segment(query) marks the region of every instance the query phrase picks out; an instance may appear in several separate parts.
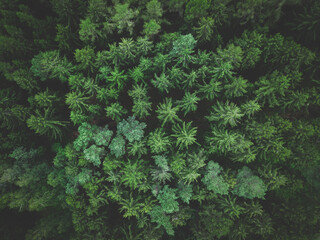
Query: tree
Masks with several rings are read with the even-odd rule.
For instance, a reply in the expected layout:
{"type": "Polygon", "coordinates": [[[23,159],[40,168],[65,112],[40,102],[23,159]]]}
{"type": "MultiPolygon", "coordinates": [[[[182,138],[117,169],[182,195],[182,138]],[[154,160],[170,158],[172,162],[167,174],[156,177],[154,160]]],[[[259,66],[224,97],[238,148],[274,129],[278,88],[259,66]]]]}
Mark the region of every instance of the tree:
{"type": "Polygon", "coordinates": [[[94,66],[94,60],[96,56],[95,55],[94,49],[89,46],[85,46],[84,48],[80,49],[76,49],[75,54],[75,59],[79,64],[78,66],[80,70],[86,70],[89,72],[93,72],[94,66]]]}
{"type": "Polygon", "coordinates": [[[152,84],[157,88],[163,93],[164,92],[168,93],[170,88],[174,87],[173,86],[173,83],[166,77],[164,73],[162,73],[159,78],[155,73],[155,80],[151,80],[152,84]]]}
{"type": "Polygon", "coordinates": [[[109,117],[113,120],[117,121],[118,122],[122,119],[123,115],[127,114],[127,110],[123,108],[124,107],[117,102],[115,103],[113,103],[105,108],[107,117],[109,117]]]}
{"type": "Polygon", "coordinates": [[[151,172],[152,179],[157,182],[164,184],[165,182],[170,180],[172,178],[172,174],[170,173],[170,169],[168,165],[167,158],[166,156],[162,155],[158,155],[153,157],[157,166],[157,168],[152,169],[151,172]]]}
{"type": "Polygon", "coordinates": [[[118,158],[124,155],[125,153],[125,142],[124,138],[120,135],[119,135],[112,139],[112,140],[109,146],[110,152],[118,158]]]}
{"type": "Polygon", "coordinates": [[[192,95],[190,92],[186,92],[183,98],[182,99],[177,101],[177,105],[180,109],[184,111],[184,116],[191,111],[196,111],[197,109],[197,105],[199,100],[200,100],[196,95],[196,93],[192,93],[192,95]]]}
{"type": "Polygon", "coordinates": [[[169,188],[168,185],[165,185],[162,190],[161,189],[158,195],[157,194],[157,199],[158,199],[161,205],[162,210],[166,213],[171,213],[175,212],[179,210],[179,205],[177,201],[175,200],[179,197],[176,196],[176,189],[169,188]]]}
{"type": "Polygon", "coordinates": [[[33,130],[38,134],[42,135],[46,135],[54,139],[61,138],[62,136],[62,132],[61,128],[66,127],[68,123],[69,122],[65,121],[53,120],[53,117],[54,113],[52,110],[46,109],[43,115],[37,110],[35,113],[35,115],[31,115],[27,120],[27,124],[29,128],[33,130]]]}
{"type": "Polygon", "coordinates": [[[99,167],[101,163],[101,159],[103,155],[105,152],[104,148],[100,147],[98,147],[95,145],[91,145],[90,147],[84,150],[84,155],[85,159],[92,163],[94,164],[92,165],[99,167]]]}
{"type": "Polygon", "coordinates": [[[141,158],[142,155],[146,155],[148,151],[147,147],[146,146],[146,139],[142,139],[139,141],[135,141],[131,143],[128,144],[128,154],[132,156],[138,156],[136,157],[141,158]]]}
{"type": "Polygon", "coordinates": [[[172,100],[171,98],[165,98],[165,99],[164,103],[160,103],[158,106],[158,108],[156,111],[158,115],[158,119],[160,120],[162,124],[161,123],[162,128],[167,122],[171,122],[173,124],[177,121],[181,121],[181,120],[177,115],[177,111],[180,109],[176,106],[177,107],[173,107],[172,100]]]}
{"type": "Polygon", "coordinates": [[[192,62],[193,61],[193,57],[192,55],[194,51],[195,50],[193,50],[197,41],[194,38],[191,34],[186,34],[188,35],[181,35],[177,40],[173,42],[173,47],[171,51],[170,50],[170,55],[178,59],[177,63],[180,64],[181,62],[183,67],[187,67],[188,63],[192,62]]]}
{"type": "Polygon", "coordinates": [[[146,128],[146,124],[144,123],[140,123],[133,117],[128,117],[128,119],[126,120],[122,120],[117,126],[117,134],[121,134],[125,136],[126,138],[130,143],[134,141],[140,141],[142,138],[144,134],[144,133],[143,129],[146,128]]]}
{"type": "Polygon", "coordinates": [[[198,85],[198,91],[203,97],[201,98],[204,98],[208,100],[213,100],[216,96],[217,98],[219,93],[222,89],[221,84],[221,82],[217,81],[212,79],[209,83],[204,82],[204,84],[202,85],[198,85]]]}
{"type": "Polygon", "coordinates": [[[90,18],[88,17],[82,20],[81,19],[79,34],[80,40],[86,43],[94,43],[98,38],[102,36],[102,33],[98,30],[99,24],[92,22],[90,18]]]}
{"type": "Polygon", "coordinates": [[[237,183],[233,191],[232,191],[235,195],[246,198],[251,199],[256,198],[254,197],[260,198],[264,198],[267,188],[263,181],[258,177],[254,175],[253,174],[252,172],[248,167],[244,166],[243,168],[238,171],[237,178],[237,183]]]}
{"type": "Polygon", "coordinates": [[[206,185],[208,190],[212,191],[216,194],[220,194],[223,195],[228,194],[229,185],[228,184],[223,178],[224,177],[220,176],[219,175],[222,170],[222,168],[219,164],[212,161],[209,161],[208,165],[207,166],[206,173],[202,179],[202,182],[206,185]]]}
{"type": "Polygon", "coordinates": [[[158,227],[163,226],[168,234],[169,235],[173,236],[174,234],[174,233],[173,227],[170,220],[170,217],[166,215],[161,206],[155,206],[150,213],[149,212],[151,218],[151,222],[156,222],[158,225],[158,227]]]}
{"type": "Polygon", "coordinates": [[[73,66],[66,58],[66,57],[61,58],[59,52],[56,50],[52,50],[54,51],[41,52],[33,58],[31,62],[32,64],[30,70],[33,72],[34,76],[39,77],[41,81],[45,81],[49,78],[53,79],[56,78],[63,82],[66,82],[73,71],[74,67],[73,66]]]}
{"type": "Polygon", "coordinates": [[[66,95],[66,104],[69,105],[70,109],[75,111],[81,113],[87,112],[89,109],[89,105],[88,101],[90,100],[90,97],[85,96],[82,92],[74,91],[67,94],[66,95]]]}
{"type": "Polygon", "coordinates": [[[126,30],[130,33],[131,36],[133,34],[133,30],[135,23],[134,18],[138,15],[139,11],[138,10],[134,10],[130,8],[128,3],[123,4],[117,3],[114,7],[115,13],[111,18],[112,22],[115,26],[117,29],[118,33],[122,33],[125,29],[126,30]]]}
{"type": "Polygon", "coordinates": [[[152,37],[154,35],[158,34],[161,28],[161,27],[156,21],[152,19],[152,20],[148,21],[150,22],[145,22],[144,27],[144,31],[143,29],[144,34],[148,37],[152,37]]]}
{"type": "Polygon", "coordinates": [[[179,151],[180,150],[184,148],[188,149],[189,146],[195,143],[197,143],[196,141],[197,139],[196,138],[197,128],[195,127],[192,128],[191,126],[192,122],[188,122],[187,125],[184,121],[182,124],[182,128],[180,125],[175,125],[173,126],[173,130],[174,134],[172,134],[172,136],[177,138],[176,145],[177,146],[179,147],[179,151]]]}
{"type": "Polygon", "coordinates": [[[141,119],[143,119],[148,116],[150,115],[151,108],[152,104],[148,99],[149,98],[146,98],[142,100],[138,100],[134,101],[132,109],[133,115],[141,119]]]}
{"type": "Polygon", "coordinates": [[[209,17],[203,17],[199,20],[198,25],[200,26],[195,28],[195,29],[197,33],[197,40],[198,38],[200,42],[208,42],[212,38],[214,27],[215,29],[215,21],[213,18],[209,17]]]}
{"type": "Polygon", "coordinates": [[[247,86],[248,88],[247,80],[246,80],[241,77],[236,77],[238,78],[233,78],[230,83],[225,85],[225,94],[229,100],[230,99],[236,97],[240,97],[247,93],[247,86]]]}
{"type": "Polygon", "coordinates": [[[245,114],[241,113],[241,109],[233,103],[229,103],[229,101],[228,101],[224,104],[217,102],[213,107],[213,112],[206,118],[210,121],[217,121],[221,124],[225,125],[229,125],[232,127],[238,126],[237,125],[239,121],[244,115],[245,114]]]}
{"type": "Polygon", "coordinates": [[[158,128],[154,131],[149,133],[148,143],[147,141],[147,143],[150,148],[151,152],[154,153],[158,154],[162,152],[165,152],[170,149],[171,146],[171,142],[169,136],[165,136],[165,131],[164,133],[163,129],[158,128]]]}
{"type": "Polygon", "coordinates": [[[121,171],[120,171],[122,174],[120,181],[126,186],[131,188],[132,189],[139,189],[139,186],[145,181],[147,177],[144,171],[143,162],[139,161],[131,162],[129,159],[128,162],[122,164],[124,165],[121,171]]]}

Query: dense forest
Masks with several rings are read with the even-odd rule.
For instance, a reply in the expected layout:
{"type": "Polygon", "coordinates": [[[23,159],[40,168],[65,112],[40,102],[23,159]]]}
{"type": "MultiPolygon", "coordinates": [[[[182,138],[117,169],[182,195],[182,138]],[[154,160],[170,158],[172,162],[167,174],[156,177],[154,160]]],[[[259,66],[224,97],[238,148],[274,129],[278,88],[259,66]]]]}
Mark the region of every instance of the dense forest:
{"type": "Polygon", "coordinates": [[[320,1],[316,0],[50,0],[0,0],[0,7],[0,200],[0,240],[84,240],[183,240],[320,240],[320,1]]]}

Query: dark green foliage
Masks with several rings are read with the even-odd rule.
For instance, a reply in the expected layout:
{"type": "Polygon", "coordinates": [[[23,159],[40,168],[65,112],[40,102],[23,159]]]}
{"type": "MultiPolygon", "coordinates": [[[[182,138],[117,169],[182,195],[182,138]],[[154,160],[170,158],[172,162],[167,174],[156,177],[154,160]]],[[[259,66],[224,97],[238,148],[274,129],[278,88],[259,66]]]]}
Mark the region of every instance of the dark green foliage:
{"type": "Polygon", "coordinates": [[[152,0],[137,1],[73,0],[1,0],[0,5],[0,68],[1,82],[0,103],[0,239],[167,239],[298,240],[317,239],[320,227],[319,188],[320,137],[319,26],[319,1],[285,0],[170,0],[166,1],[152,0]]]}
{"type": "Polygon", "coordinates": [[[229,125],[232,127],[236,126],[244,114],[240,112],[242,110],[233,103],[229,103],[228,100],[225,104],[223,103],[217,102],[213,107],[213,112],[206,118],[210,121],[216,121],[224,125],[229,125]]]}
{"type": "Polygon", "coordinates": [[[38,134],[42,135],[46,135],[54,139],[61,138],[62,136],[62,128],[67,126],[68,122],[64,121],[54,120],[53,117],[54,112],[47,109],[43,114],[39,113],[41,112],[36,110],[35,115],[31,115],[27,120],[27,124],[29,128],[36,132],[38,134]]]}
{"type": "Polygon", "coordinates": [[[91,145],[89,148],[84,150],[84,158],[88,161],[92,163],[94,164],[92,165],[99,166],[101,163],[101,158],[104,153],[104,149],[95,145],[91,145]]]}
{"type": "Polygon", "coordinates": [[[265,193],[267,189],[267,188],[262,180],[258,177],[253,175],[252,171],[247,167],[245,166],[240,170],[238,171],[237,178],[237,183],[234,190],[233,189],[233,193],[241,197],[252,199],[256,197],[259,198],[264,198],[265,193]]]}
{"type": "Polygon", "coordinates": [[[123,156],[125,153],[125,142],[124,138],[120,135],[119,135],[112,139],[112,140],[109,146],[111,153],[117,157],[123,156]]]}
{"type": "Polygon", "coordinates": [[[139,123],[134,117],[130,117],[126,120],[122,120],[117,126],[117,133],[119,134],[123,134],[130,143],[134,141],[140,141],[142,138],[144,134],[144,133],[143,129],[146,128],[146,124],[144,123],[139,123]]]}
{"type": "Polygon", "coordinates": [[[171,142],[169,136],[166,136],[164,131],[162,131],[164,130],[159,128],[149,134],[148,142],[148,146],[149,146],[152,153],[156,153],[156,154],[167,151],[171,146],[171,142]]]}
{"type": "Polygon", "coordinates": [[[165,99],[164,103],[160,103],[156,112],[158,113],[158,118],[161,122],[161,126],[163,127],[167,122],[169,122],[173,124],[177,122],[175,121],[181,121],[181,119],[177,116],[177,112],[179,109],[179,107],[173,107],[172,99],[170,98],[165,98],[165,99]]]}
{"type": "Polygon", "coordinates": [[[196,41],[192,35],[190,34],[186,35],[181,35],[177,40],[173,42],[173,47],[171,51],[170,50],[170,55],[178,59],[177,63],[182,63],[183,68],[184,67],[187,67],[187,64],[193,61],[193,56],[190,55],[194,52],[194,46],[195,48],[196,41]]]}
{"type": "Polygon", "coordinates": [[[54,79],[56,78],[63,82],[66,82],[73,71],[73,67],[72,65],[65,57],[61,58],[58,51],[49,51],[45,52],[42,52],[35,56],[32,60],[32,67],[30,68],[34,75],[34,76],[39,77],[41,81],[44,81],[49,79],[54,79]]]}
{"type": "Polygon", "coordinates": [[[223,194],[221,195],[228,194],[228,190],[229,186],[228,185],[224,180],[222,176],[219,176],[219,175],[222,170],[222,168],[216,163],[212,161],[210,161],[207,166],[207,172],[202,180],[202,182],[206,185],[207,185],[208,190],[210,190],[217,194],[223,194]]]}
{"type": "Polygon", "coordinates": [[[180,125],[175,125],[173,128],[174,135],[171,135],[177,138],[176,142],[176,146],[180,147],[179,148],[179,150],[184,148],[188,149],[189,146],[195,143],[196,143],[196,138],[197,128],[195,127],[192,128],[191,125],[192,122],[187,123],[187,125],[184,121],[182,124],[182,128],[180,125]]]}

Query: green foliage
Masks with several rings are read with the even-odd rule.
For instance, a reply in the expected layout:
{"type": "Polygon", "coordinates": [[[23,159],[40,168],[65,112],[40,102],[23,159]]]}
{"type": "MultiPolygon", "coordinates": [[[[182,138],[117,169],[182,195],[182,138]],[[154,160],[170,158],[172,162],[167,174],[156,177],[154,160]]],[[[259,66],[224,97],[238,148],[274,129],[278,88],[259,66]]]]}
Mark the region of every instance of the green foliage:
{"type": "Polygon", "coordinates": [[[37,111],[36,110],[35,115],[31,115],[27,120],[27,124],[29,128],[36,132],[38,134],[42,135],[46,135],[54,139],[61,138],[62,136],[62,129],[60,128],[66,127],[68,122],[64,121],[54,120],[53,117],[54,112],[49,110],[50,109],[46,109],[43,115],[39,112],[41,111],[37,111]]]}
{"type": "Polygon", "coordinates": [[[240,46],[235,46],[234,44],[230,44],[224,49],[218,49],[217,52],[217,59],[218,59],[223,62],[228,62],[236,69],[240,67],[242,62],[243,54],[243,52],[240,46]]]}
{"type": "Polygon", "coordinates": [[[212,80],[207,84],[208,83],[203,83],[205,84],[197,86],[199,87],[198,91],[203,97],[204,98],[208,100],[212,100],[216,97],[218,97],[219,91],[220,93],[222,89],[221,84],[221,82],[213,80],[212,80]]]}
{"type": "Polygon", "coordinates": [[[178,59],[177,63],[182,63],[183,68],[184,67],[187,67],[187,64],[193,61],[193,57],[191,56],[194,51],[193,48],[194,50],[195,45],[197,42],[191,34],[186,34],[188,35],[181,35],[177,40],[173,42],[173,47],[171,51],[170,50],[170,55],[178,59]]]}
{"type": "Polygon", "coordinates": [[[197,105],[199,100],[200,100],[196,95],[196,93],[192,93],[192,95],[190,92],[186,92],[186,93],[182,99],[178,101],[177,102],[179,108],[184,111],[184,116],[191,111],[196,111],[197,109],[197,105]]]}
{"type": "Polygon", "coordinates": [[[78,66],[80,70],[86,70],[91,72],[93,71],[95,55],[94,49],[88,46],[83,47],[85,48],[80,49],[76,49],[75,54],[75,59],[79,64],[78,66]]]}
{"type": "Polygon", "coordinates": [[[157,34],[161,28],[161,27],[156,21],[152,19],[153,20],[149,20],[151,21],[145,23],[144,26],[144,31],[145,35],[149,37],[157,34]]]}
{"type": "Polygon", "coordinates": [[[241,109],[233,103],[229,103],[229,101],[225,102],[227,103],[223,103],[217,102],[213,107],[213,112],[206,118],[210,121],[217,121],[221,124],[226,125],[230,125],[231,127],[235,127],[243,116],[245,114],[241,113],[241,109]]]}
{"type": "Polygon", "coordinates": [[[146,145],[146,141],[147,140],[143,139],[139,141],[135,141],[133,142],[128,144],[128,154],[133,156],[137,156],[139,158],[143,155],[147,154],[148,149],[147,149],[146,145]]]}
{"type": "Polygon", "coordinates": [[[113,120],[117,121],[118,122],[120,121],[123,115],[127,114],[127,110],[126,110],[117,102],[115,103],[113,103],[109,106],[105,108],[107,117],[109,117],[113,120]]]}
{"type": "Polygon", "coordinates": [[[110,152],[118,158],[119,157],[123,156],[125,153],[125,142],[124,138],[120,135],[119,135],[112,139],[112,140],[109,146],[110,152]]]}
{"type": "Polygon", "coordinates": [[[170,217],[166,215],[161,206],[155,206],[150,213],[151,219],[152,222],[156,222],[158,225],[158,227],[163,226],[168,234],[173,236],[174,234],[173,226],[172,225],[170,221],[170,217]]]}
{"type": "Polygon", "coordinates": [[[167,181],[168,181],[172,178],[172,174],[170,173],[170,169],[168,165],[167,159],[165,156],[161,155],[158,155],[153,157],[157,166],[158,167],[152,170],[151,171],[151,175],[154,181],[159,182],[163,184],[167,181]]]}
{"type": "MultiPolygon", "coordinates": [[[[133,164],[130,160],[126,163],[124,163],[124,166],[122,170],[121,171],[122,174],[121,178],[121,182],[126,186],[132,188],[130,189],[135,189],[139,188],[139,184],[140,186],[146,178],[146,174],[144,173],[144,169],[142,163],[139,161],[135,161],[133,164]]],[[[119,157],[116,155],[115,153],[116,157],[119,157]]]]}
{"type": "Polygon", "coordinates": [[[0,4],[0,69],[1,81],[0,102],[0,227],[1,239],[196,239],[253,239],[304,240],[317,238],[319,230],[319,142],[320,133],[319,108],[319,1],[285,0],[167,0],[123,1],[87,0],[14,1],[4,0],[0,4]],[[68,118],[74,123],[68,127],[68,118]]]}
{"type": "Polygon", "coordinates": [[[180,184],[179,187],[178,192],[180,199],[184,202],[188,204],[192,197],[192,191],[193,193],[192,185],[188,185],[180,184]]]}
{"type": "Polygon", "coordinates": [[[212,161],[209,161],[207,166],[206,173],[202,179],[202,182],[206,185],[208,190],[213,191],[214,193],[223,195],[228,194],[229,185],[224,180],[222,176],[219,176],[219,175],[222,170],[222,169],[219,165],[219,164],[212,161]]]}
{"type": "Polygon", "coordinates": [[[161,189],[157,197],[161,205],[162,210],[166,213],[171,213],[175,212],[179,210],[179,205],[177,201],[175,200],[179,197],[176,196],[176,189],[172,189],[167,186],[169,185],[165,185],[162,190],[161,189]]]}
{"type": "Polygon", "coordinates": [[[152,84],[157,88],[158,88],[160,92],[164,92],[168,93],[170,88],[174,87],[173,86],[173,83],[166,77],[164,73],[162,73],[159,78],[155,73],[155,80],[151,80],[152,84]]]}
{"type": "Polygon", "coordinates": [[[233,78],[231,81],[231,83],[225,85],[225,95],[230,99],[234,97],[240,97],[244,95],[247,91],[248,83],[247,85],[247,80],[246,80],[241,77],[237,77],[239,78],[233,78]]]}
{"type": "Polygon", "coordinates": [[[81,20],[79,33],[79,37],[81,41],[89,43],[94,43],[97,38],[101,37],[101,32],[97,29],[99,25],[93,22],[92,22],[90,18],[85,18],[87,19],[81,20]]]}
{"type": "Polygon", "coordinates": [[[59,52],[55,50],[52,51],[42,52],[41,52],[32,59],[32,67],[29,69],[33,72],[34,76],[39,77],[41,81],[44,81],[48,79],[48,78],[53,79],[58,78],[61,82],[66,82],[73,71],[73,67],[72,65],[65,57],[61,58],[59,52]]]}
{"type": "Polygon", "coordinates": [[[84,155],[85,159],[92,163],[96,166],[100,166],[101,162],[101,159],[105,151],[104,152],[104,148],[98,147],[95,145],[91,145],[89,148],[84,150],[84,155]]]}
{"type": "Polygon", "coordinates": [[[186,5],[185,14],[185,19],[188,21],[195,19],[197,19],[206,15],[206,12],[210,5],[210,0],[189,0],[187,4],[186,5]]]}
{"type": "Polygon", "coordinates": [[[197,33],[197,39],[198,39],[202,42],[207,42],[211,40],[213,33],[215,25],[215,21],[213,18],[209,17],[202,17],[199,21],[198,25],[200,26],[196,28],[195,29],[197,33]]]}
{"type": "Polygon", "coordinates": [[[84,93],[80,92],[71,92],[67,94],[66,95],[66,104],[73,110],[80,113],[87,112],[89,108],[89,104],[88,102],[90,99],[90,97],[85,96],[84,93]]]}
{"type": "Polygon", "coordinates": [[[164,131],[162,130],[164,129],[157,128],[155,131],[151,132],[150,132],[147,144],[150,148],[151,152],[157,154],[169,150],[171,146],[171,142],[169,136],[166,136],[164,131]]]}
{"type": "Polygon", "coordinates": [[[184,148],[188,149],[189,146],[195,143],[197,143],[196,140],[197,128],[195,127],[192,128],[191,126],[192,122],[188,122],[187,125],[184,121],[182,124],[182,128],[180,125],[175,125],[173,128],[173,132],[175,133],[171,135],[177,138],[176,142],[176,146],[180,147],[179,148],[179,150],[184,148]]]}
{"type": "Polygon", "coordinates": [[[264,105],[267,101],[270,107],[280,106],[280,97],[284,97],[287,90],[290,86],[290,81],[291,79],[286,76],[281,74],[277,71],[272,72],[269,77],[265,76],[259,79],[259,80],[256,84],[258,88],[256,91],[257,99],[261,101],[263,105],[264,105]]]}
{"type": "Polygon", "coordinates": [[[133,33],[133,28],[135,24],[134,18],[138,15],[139,11],[138,10],[134,10],[130,8],[128,3],[122,4],[119,3],[114,6],[115,13],[111,18],[112,22],[115,26],[117,29],[118,33],[122,33],[125,29],[126,30],[130,33],[131,36],[133,33]]]}
{"type": "Polygon", "coordinates": [[[263,181],[258,177],[254,175],[253,174],[252,172],[248,167],[244,166],[243,168],[238,171],[237,178],[237,183],[233,191],[232,192],[238,196],[250,199],[256,198],[264,198],[267,188],[263,181]]]}
{"type": "Polygon", "coordinates": [[[146,124],[144,123],[139,123],[134,117],[130,117],[126,120],[122,120],[117,126],[117,133],[119,134],[123,134],[130,143],[134,141],[140,141],[142,138],[144,134],[144,133],[143,129],[146,128],[146,124]]]}
{"type": "Polygon", "coordinates": [[[158,119],[160,120],[162,124],[161,123],[162,128],[167,122],[169,122],[173,124],[177,122],[175,121],[180,121],[182,120],[178,117],[177,112],[179,109],[179,107],[173,107],[172,99],[170,98],[165,98],[164,103],[160,103],[158,106],[158,108],[156,111],[158,115],[158,119]]]}

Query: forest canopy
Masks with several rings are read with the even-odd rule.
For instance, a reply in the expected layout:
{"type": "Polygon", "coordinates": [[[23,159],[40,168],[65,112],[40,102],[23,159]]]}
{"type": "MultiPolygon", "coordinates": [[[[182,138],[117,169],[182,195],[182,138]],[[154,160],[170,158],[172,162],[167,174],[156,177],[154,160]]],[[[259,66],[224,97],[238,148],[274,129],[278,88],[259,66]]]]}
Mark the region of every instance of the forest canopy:
{"type": "Polygon", "coordinates": [[[80,240],[86,239],[165,240],[169,239],[198,240],[311,240],[320,238],[320,2],[316,0],[114,0],[1,0],[0,5],[0,197],[0,239],[7,240],[17,239],[80,240]]]}

